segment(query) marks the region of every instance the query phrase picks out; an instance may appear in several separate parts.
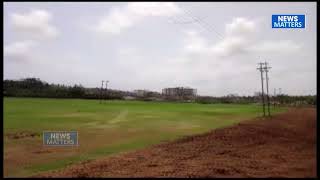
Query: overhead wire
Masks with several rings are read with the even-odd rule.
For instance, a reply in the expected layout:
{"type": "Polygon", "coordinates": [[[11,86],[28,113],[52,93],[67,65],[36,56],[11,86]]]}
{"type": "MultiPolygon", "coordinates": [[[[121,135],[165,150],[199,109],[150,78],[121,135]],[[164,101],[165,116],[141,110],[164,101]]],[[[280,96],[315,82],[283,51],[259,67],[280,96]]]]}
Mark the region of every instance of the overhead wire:
{"type": "Polygon", "coordinates": [[[180,8],[184,14],[190,17],[196,22],[203,28],[210,32],[214,32],[217,36],[218,35],[219,38],[222,39],[224,38],[219,32],[214,29],[216,28],[212,28],[214,27],[201,19],[196,17],[189,11],[180,7],[180,8]]]}

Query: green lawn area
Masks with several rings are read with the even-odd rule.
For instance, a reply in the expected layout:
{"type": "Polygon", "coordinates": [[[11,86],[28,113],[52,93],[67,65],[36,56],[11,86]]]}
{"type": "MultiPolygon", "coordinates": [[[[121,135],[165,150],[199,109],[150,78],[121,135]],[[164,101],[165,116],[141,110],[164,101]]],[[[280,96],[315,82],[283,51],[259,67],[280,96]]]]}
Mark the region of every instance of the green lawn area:
{"type": "MultiPolygon", "coordinates": [[[[261,106],[253,105],[217,104],[206,104],[159,102],[121,101],[106,101],[102,104],[97,100],[63,99],[19,98],[4,98],[4,175],[7,177],[15,177],[28,176],[43,171],[61,168],[73,163],[81,161],[94,159],[112,154],[142,148],[150,145],[172,140],[187,135],[202,133],[217,128],[228,126],[254,117],[261,116],[261,106]],[[69,131],[74,130],[78,131],[79,137],[79,147],[44,147],[42,144],[42,132],[47,130],[60,130],[69,131]],[[20,132],[29,132],[41,134],[41,136],[21,138],[17,139],[9,138],[7,134],[19,133],[20,132]]],[[[273,114],[286,110],[278,108],[276,109],[271,108],[273,114]]]]}

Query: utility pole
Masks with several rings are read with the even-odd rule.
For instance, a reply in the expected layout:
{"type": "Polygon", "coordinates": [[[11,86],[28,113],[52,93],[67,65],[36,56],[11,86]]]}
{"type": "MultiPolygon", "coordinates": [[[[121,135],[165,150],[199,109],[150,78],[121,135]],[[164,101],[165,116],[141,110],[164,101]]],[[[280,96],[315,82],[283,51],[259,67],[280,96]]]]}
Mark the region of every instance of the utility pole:
{"type": "Polygon", "coordinates": [[[263,63],[265,64],[264,71],[265,69],[266,79],[266,84],[267,94],[268,108],[268,115],[270,118],[270,101],[268,87],[269,87],[268,84],[268,79],[269,81],[268,75],[268,71],[270,70],[267,70],[272,68],[270,67],[268,67],[268,63],[267,62],[263,63]]]}
{"type": "Polygon", "coordinates": [[[107,86],[109,81],[108,80],[104,81],[106,82],[106,89],[105,90],[106,94],[105,92],[106,96],[105,95],[106,98],[104,99],[107,99],[108,92],[107,91],[107,86]]]}
{"type": "Polygon", "coordinates": [[[265,116],[265,108],[264,97],[264,93],[263,78],[263,67],[262,67],[264,63],[257,63],[261,66],[257,68],[260,72],[261,74],[261,78],[262,92],[261,97],[262,95],[262,101],[263,107],[262,105],[263,109],[263,116],[265,116]]]}
{"type": "Polygon", "coordinates": [[[103,92],[103,85],[104,81],[102,79],[102,83],[100,91],[100,105],[102,102],[102,100],[103,96],[102,98],[103,92]]]}
{"type": "Polygon", "coordinates": [[[283,94],[282,93],[281,90],[283,89],[279,88],[279,95],[283,94]]]}
{"type": "Polygon", "coordinates": [[[275,109],[276,101],[276,88],[274,88],[274,92],[273,101],[274,105],[273,103],[274,106],[274,110],[275,109]]]}

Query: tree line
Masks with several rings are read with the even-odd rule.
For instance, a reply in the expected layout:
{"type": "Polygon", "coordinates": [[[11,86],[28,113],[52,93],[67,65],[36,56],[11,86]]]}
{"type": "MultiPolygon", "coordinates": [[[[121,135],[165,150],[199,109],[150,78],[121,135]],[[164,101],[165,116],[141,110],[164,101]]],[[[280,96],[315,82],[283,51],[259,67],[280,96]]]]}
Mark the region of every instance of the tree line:
{"type": "Polygon", "coordinates": [[[3,95],[9,97],[33,97],[56,98],[74,98],[97,99],[101,98],[108,99],[122,99],[122,93],[114,90],[110,90],[102,92],[99,88],[85,88],[81,85],[77,85],[69,86],[57,84],[50,84],[46,82],[42,81],[38,78],[26,78],[19,80],[4,80],[3,85],[3,95]]]}
{"type": "MultiPolygon", "coordinates": [[[[163,96],[159,93],[146,93],[143,97],[137,96],[134,92],[116,90],[110,89],[106,90],[102,90],[102,92],[100,88],[86,88],[81,85],[68,86],[57,84],[50,84],[46,82],[42,81],[38,78],[24,78],[26,79],[14,80],[3,80],[3,95],[9,97],[33,97],[56,98],[72,98],[95,99],[124,99],[129,96],[134,97],[138,100],[155,100],[159,101],[163,100],[167,101],[169,99],[167,97],[163,96]]],[[[227,96],[218,97],[208,96],[198,96],[192,99],[188,100],[183,99],[184,102],[193,102],[205,104],[220,103],[236,103],[240,104],[257,103],[261,103],[262,99],[260,95],[250,96],[240,96],[235,94],[231,94],[227,96]]],[[[298,96],[291,96],[284,94],[278,94],[280,95],[270,97],[270,101],[274,104],[295,105],[316,105],[316,95],[298,96]]]]}
{"type": "MultiPolygon", "coordinates": [[[[241,104],[258,103],[262,103],[262,97],[260,96],[237,96],[229,95],[227,96],[218,97],[206,96],[201,96],[196,98],[196,102],[204,104],[221,103],[234,103],[241,104]]],[[[280,95],[272,96],[270,98],[270,104],[275,105],[303,106],[304,105],[316,105],[317,99],[316,95],[295,96],[291,96],[284,94],[278,94],[280,95]]],[[[265,102],[266,104],[267,100],[265,97],[265,102]]]]}

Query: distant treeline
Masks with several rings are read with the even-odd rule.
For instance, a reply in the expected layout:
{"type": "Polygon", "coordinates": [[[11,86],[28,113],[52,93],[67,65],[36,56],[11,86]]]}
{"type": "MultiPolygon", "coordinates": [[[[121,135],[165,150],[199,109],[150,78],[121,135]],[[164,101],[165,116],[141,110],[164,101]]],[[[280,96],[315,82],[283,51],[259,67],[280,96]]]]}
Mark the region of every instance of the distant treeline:
{"type": "Polygon", "coordinates": [[[3,85],[3,95],[10,97],[35,97],[58,98],[79,98],[94,99],[98,99],[102,97],[106,99],[122,99],[123,95],[119,91],[110,90],[102,92],[99,88],[85,88],[80,85],[68,86],[57,84],[51,84],[44,82],[37,78],[25,78],[27,79],[15,80],[4,80],[3,85]]]}
{"type": "MultiPolygon", "coordinates": [[[[260,96],[225,96],[221,97],[201,96],[203,97],[198,97],[196,98],[196,102],[204,104],[221,103],[237,103],[241,104],[256,103],[261,103],[262,101],[262,97],[260,96]]],[[[291,105],[295,106],[306,105],[316,105],[317,100],[315,95],[299,96],[291,96],[284,94],[280,94],[275,96],[270,96],[270,102],[271,104],[282,105],[291,105]]],[[[267,102],[266,99],[267,99],[265,96],[265,102],[267,102]]]]}
{"type": "MultiPolygon", "coordinates": [[[[95,99],[101,99],[99,98],[108,99],[133,99],[149,101],[170,101],[170,98],[164,97],[159,93],[154,92],[147,93],[142,97],[132,92],[126,91],[114,90],[110,89],[101,91],[101,88],[86,88],[81,85],[68,86],[57,84],[50,84],[46,82],[42,81],[38,78],[25,78],[27,79],[15,80],[4,80],[3,85],[3,95],[9,97],[34,97],[57,98],[72,98],[95,99]]],[[[187,102],[193,102],[205,104],[220,103],[238,103],[242,104],[253,103],[261,103],[262,99],[260,95],[252,96],[240,96],[231,94],[231,95],[221,97],[203,96],[198,96],[192,99],[180,99],[180,101],[187,102]]],[[[270,97],[270,102],[273,104],[298,105],[316,105],[316,95],[300,96],[291,96],[283,94],[278,94],[280,95],[270,97]]],[[[171,101],[177,101],[176,99],[171,101]]]]}
{"type": "Polygon", "coordinates": [[[234,103],[245,104],[254,103],[259,101],[259,97],[249,96],[226,96],[220,97],[204,96],[200,96],[196,98],[196,102],[204,104],[224,103],[234,103]]]}

